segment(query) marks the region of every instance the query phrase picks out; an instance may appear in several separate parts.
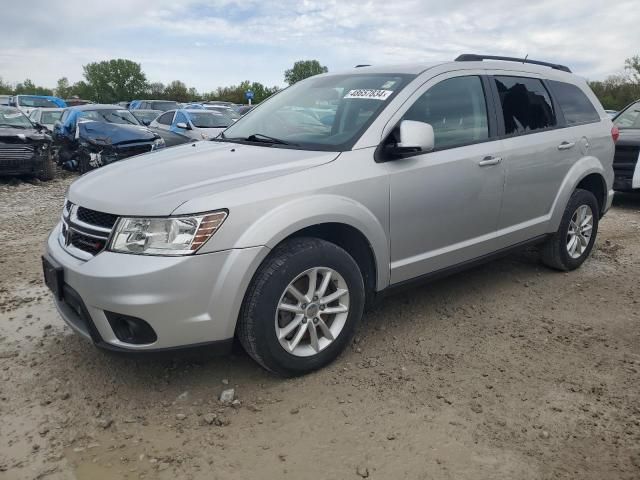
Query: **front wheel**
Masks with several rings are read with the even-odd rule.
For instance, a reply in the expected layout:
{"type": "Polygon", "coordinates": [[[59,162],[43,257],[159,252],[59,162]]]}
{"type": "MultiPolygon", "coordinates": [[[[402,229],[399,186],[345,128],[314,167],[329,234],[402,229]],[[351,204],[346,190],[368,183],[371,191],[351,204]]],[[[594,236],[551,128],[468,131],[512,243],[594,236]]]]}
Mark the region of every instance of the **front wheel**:
{"type": "Polygon", "coordinates": [[[294,238],[278,246],[265,260],[256,273],[246,293],[238,324],[237,335],[248,354],[269,371],[284,376],[300,375],[322,367],[334,360],[348,343],[362,315],[365,295],[363,278],[357,263],[346,251],[334,244],[315,238],[294,238]]]}
{"type": "Polygon", "coordinates": [[[570,198],[564,213],[558,231],[542,246],[542,262],[551,267],[563,271],[569,271],[578,268],[586,259],[589,255],[595,242],[599,223],[599,207],[595,196],[589,190],[577,189],[570,198]]]}

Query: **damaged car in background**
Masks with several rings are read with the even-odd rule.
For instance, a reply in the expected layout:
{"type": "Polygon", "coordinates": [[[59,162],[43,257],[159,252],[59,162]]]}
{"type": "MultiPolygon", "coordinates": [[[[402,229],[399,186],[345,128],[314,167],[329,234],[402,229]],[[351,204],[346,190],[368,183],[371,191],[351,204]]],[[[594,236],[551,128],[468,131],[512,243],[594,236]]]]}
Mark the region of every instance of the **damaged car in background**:
{"type": "Polygon", "coordinates": [[[104,105],[92,104],[65,109],[60,120],[54,125],[53,136],[57,153],[57,160],[65,169],[77,170],[81,173],[130,157],[166,147],[164,140],[144,126],[128,110],[116,105],[104,105]]]}
{"type": "Polygon", "coordinates": [[[35,125],[17,108],[0,106],[0,176],[13,175],[30,175],[44,181],[51,180],[54,176],[54,168],[51,156],[51,138],[44,129],[35,125]]]}

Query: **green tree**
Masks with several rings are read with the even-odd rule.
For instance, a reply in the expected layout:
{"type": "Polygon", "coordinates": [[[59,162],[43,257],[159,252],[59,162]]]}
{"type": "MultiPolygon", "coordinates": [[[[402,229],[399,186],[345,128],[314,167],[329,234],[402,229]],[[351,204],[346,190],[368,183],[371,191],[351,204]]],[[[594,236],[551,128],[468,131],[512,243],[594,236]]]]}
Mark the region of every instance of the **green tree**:
{"type": "Polygon", "coordinates": [[[9,95],[13,94],[13,89],[9,84],[4,82],[2,78],[0,76],[0,94],[9,95]]]}
{"type": "Polygon", "coordinates": [[[328,68],[326,66],[322,66],[317,60],[302,60],[295,62],[292,68],[285,71],[284,76],[285,81],[290,85],[292,85],[297,82],[306,78],[319,74],[328,72],[328,68]]]}
{"type": "Polygon", "coordinates": [[[180,102],[189,102],[189,92],[186,84],[178,80],[174,80],[166,86],[164,92],[165,98],[173,100],[180,102]]]}
{"type": "Polygon", "coordinates": [[[165,98],[165,85],[161,82],[153,82],[149,84],[148,99],[161,99],[165,98]]]}
{"type": "Polygon", "coordinates": [[[58,97],[63,98],[70,98],[71,88],[67,77],[63,77],[57,80],[57,84],[55,89],[55,93],[58,97]]]}
{"type": "Polygon", "coordinates": [[[93,94],[93,90],[87,83],[83,81],[79,81],[74,84],[70,87],[68,92],[69,96],[68,98],[75,96],[81,99],[90,100],[96,100],[93,94]]]}
{"type": "Polygon", "coordinates": [[[20,94],[35,95],[53,95],[53,90],[43,87],[37,86],[29,79],[25,79],[23,83],[18,83],[15,88],[13,93],[16,95],[20,94]]]}
{"type": "Polygon", "coordinates": [[[630,78],[635,84],[640,84],[640,55],[636,55],[626,59],[625,62],[625,70],[627,71],[630,78]]]}
{"type": "Polygon", "coordinates": [[[111,60],[91,63],[83,66],[84,74],[87,84],[91,90],[90,99],[103,103],[114,103],[123,100],[129,100],[142,97],[148,90],[146,75],[142,72],[140,64],[124,59],[113,59],[111,60]]]}

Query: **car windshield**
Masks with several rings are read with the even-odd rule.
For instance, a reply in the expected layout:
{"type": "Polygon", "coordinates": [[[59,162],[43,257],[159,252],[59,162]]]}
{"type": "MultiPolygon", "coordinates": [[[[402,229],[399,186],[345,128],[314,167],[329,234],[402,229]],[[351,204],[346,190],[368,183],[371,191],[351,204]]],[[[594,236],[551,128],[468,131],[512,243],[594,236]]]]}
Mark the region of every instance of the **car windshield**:
{"type": "Polygon", "coordinates": [[[44,98],[37,97],[31,96],[18,96],[17,99],[19,106],[28,107],[51,108],[55,108],[59,106],[56,103],[48,99],[44,98]]]}
{"type": "Polygon", "coordinates": [[[617,116],[614,121],[615,125],[620,129],[640,129],[640,102],[636,102],[630,106],[624,111],[617,116]]]}
{"type": "Polygon", "coordinates": [[[127,110],[121,109],[99,109],[97,110],[88,110],[80,112],[79,116],[84,119],[97,121],[118,124],[123,124],[138,125],[140,124],[136,118],[127,110]]]}
{"type": "Polygon", "coordinates": [[[178,108],[178,106],[177,102],[171,101],[151,101],[153,102],[149,102],[151,107],[155,110],[167,111],[170,110],[178,108]]]}
{"type": "Polygon", "coordinates": [[[0,128],[5,127],[21,128],[25,129],[28,128],[32,128],[32,124],[26,116],[20,111],[14,108],[2,108],[0,111],[0,128]]]}
{"type": "Polygon", "coordinates": [[[389,102],[414,76],[399,74],[352,74],[313,77],[294,85],[270,98],[256,108],[251,115],[242,118],[224,132],[224,138],[234,141],[257,141],[280,147],[288,144],[304,149],[338,151],[350,149],[364,131],[389,102]]]}
{"type": "Polygon", "coordinates": [[[147,122],[149,123],[155,119],[158,115],[162,113],[162,111],[133,111],[133,114],[138,120],[147,122]]]}
{"type": "Polygon", "coordinates": [[[205,110],[209,110],[214,112],[223,114],[234,120],[241,118],[240,114],[231,108],[223,106],[211,105],[205,105],[205,110]]]}
{"type": "Polygon", "coordinates": [[[194,126],[198,128],[226,128],[234,122],[231,117],[222,113],[216,112],[198,111],[200,112],[190,112],[189,116],[194,126]]]}
{"type": "Polygon", "coordinates": [[[59,120],[62,114],[62,110],[58,110],[60,111],[43,111],[41,115],[40,123],[47,125],[52,124],[53,124],[58,120],[59,120]]]}

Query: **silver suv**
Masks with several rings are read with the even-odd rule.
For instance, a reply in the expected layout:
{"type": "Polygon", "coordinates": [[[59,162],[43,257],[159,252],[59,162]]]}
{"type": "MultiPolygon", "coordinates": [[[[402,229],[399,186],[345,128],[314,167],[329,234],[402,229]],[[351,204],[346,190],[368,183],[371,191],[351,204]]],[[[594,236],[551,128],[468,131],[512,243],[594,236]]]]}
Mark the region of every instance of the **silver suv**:
{"type": "Polygon", "coordinates": [[[328,364],[344,349],[369,303],[390,287],[443,274],[532,242],[540,243],[543,262],[564,272],[581,266],[594,245],[599,221],[612,201],[614,134],[611,120],[585,82],[563,66],[511,59],[464,55],[453,62],[358,68],[346,72],[314,76],[292,86],[262,103],[213,141],[192,143],[118,162],[85,175],[70,186],[59,225],[51,233],[43,259],[46,282],[54,292],[58,310],[71,327],[100,346],[118,350],[149,351],[196,345],[229,347],[235,337],[259,364],[278,375],[299,375],[328,364]]]}

